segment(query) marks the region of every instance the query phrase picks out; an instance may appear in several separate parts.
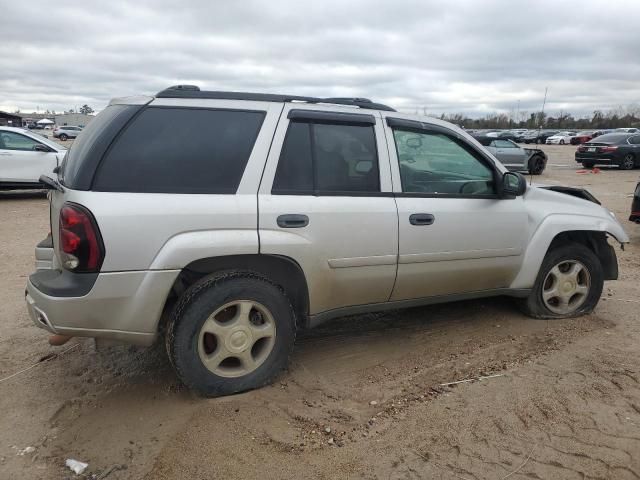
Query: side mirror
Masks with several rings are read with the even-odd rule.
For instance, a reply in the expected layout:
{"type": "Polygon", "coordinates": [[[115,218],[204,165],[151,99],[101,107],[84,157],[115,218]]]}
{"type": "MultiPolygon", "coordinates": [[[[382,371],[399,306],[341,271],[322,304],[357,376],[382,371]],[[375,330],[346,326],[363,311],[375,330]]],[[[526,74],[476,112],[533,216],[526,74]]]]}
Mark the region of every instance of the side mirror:
{"type": "Polygon", "coordinates": [[[519,173],[515,172],[505,172],[502,177],[501,194],[501,198],[512,198],[523,195],[526,190],[526,180],[524,176],[519,173]]]}
{"type": "Polygon", "coordinates": [[[36,144],[33,149],[36,151],[43,152],[50,152],[51,150],[47,147],[41,144],[36,144]]]}

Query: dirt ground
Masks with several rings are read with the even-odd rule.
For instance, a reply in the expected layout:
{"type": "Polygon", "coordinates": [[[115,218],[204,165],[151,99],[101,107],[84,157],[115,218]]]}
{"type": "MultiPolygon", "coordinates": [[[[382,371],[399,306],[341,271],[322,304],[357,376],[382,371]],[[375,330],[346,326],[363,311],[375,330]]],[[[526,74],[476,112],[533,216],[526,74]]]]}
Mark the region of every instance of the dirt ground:
{"type": "Polygon", "coordinates": [[[640,227],[627,222],[631,197],[639,173],[606,169],[597,174],[578,174],[571,146],[545,146],[551,164],[537,182],[585,186],[617,215],[632,238],[624,253],[617,248],[621,280],[607,283],[598,309],[588,317],[563,321],[535,321],[522,316],[506,297],[339,319],[305,334],[298,341],[290,367],[274,385],[249,393],[218,399],[199,399],[179,385],[160,347],[140,350],[130,347],[97,348],[90,339],[74,339],[64,347],[49,347],[46,332],[33,326],[24,307],[24,285],[33,268],[33,248],[48,233],[48,201],[39,194],[2,194],[0,202],[0,479],[56,479],[76,477],[63,465],[68,457],[89,463],[86,478],[130,479],[331,478],[392,479],[640,479],[640,324],[638,288],[640,275],[640,227]],[[443,387],[439,385],[480,375],[500,375],[480,381],[443,387]],[[12,378],[7,378],[54,353],[59,354],[12,378]]]}

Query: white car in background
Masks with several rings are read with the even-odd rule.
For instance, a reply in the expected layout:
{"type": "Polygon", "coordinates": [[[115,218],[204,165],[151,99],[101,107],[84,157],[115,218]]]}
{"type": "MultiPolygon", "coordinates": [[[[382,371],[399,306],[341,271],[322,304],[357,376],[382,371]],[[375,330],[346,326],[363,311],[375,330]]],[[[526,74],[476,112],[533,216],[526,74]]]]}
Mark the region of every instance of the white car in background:
{"type": "Polygon", "coordinates": [[[566,144],[570,144],[571,138],[576,136],[577,134],[574,132],[563,131],[556,134],[552,136],[547,138],[546,144],[558,144],[562,145],[566,144]]]}
{"type": "Polygon", "coordinates": [[[51,176],[55,167],[61,163],[66,152],[66,148],[40,135],[21,128],[7,127],[0,127],[0,190],[28,189],[33,188],[43,188],[38,179],[42,174],[51,176]]]}

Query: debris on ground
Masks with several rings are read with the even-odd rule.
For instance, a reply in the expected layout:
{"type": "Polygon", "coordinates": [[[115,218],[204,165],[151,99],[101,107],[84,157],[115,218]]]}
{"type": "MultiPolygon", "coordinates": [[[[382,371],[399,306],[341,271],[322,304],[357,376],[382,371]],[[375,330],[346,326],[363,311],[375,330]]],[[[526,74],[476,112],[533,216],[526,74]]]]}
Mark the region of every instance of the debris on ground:
{"type": "Polygon", "coordinates": [[[67,459],[65,463],[68,468],[72,470],[75,474],[79,475],[83,473],[88,467],[88,463],[86,463],[73,459],[67,459]]]}
{"type": "Polygon", "coordinates": [[[31,454],[31,453],[35,452],[36,448],[32,446],[27,446],[27,447],[23,449],[18,451],[17,454],[19,456],[23,456],[27,454],[31,454]]]}

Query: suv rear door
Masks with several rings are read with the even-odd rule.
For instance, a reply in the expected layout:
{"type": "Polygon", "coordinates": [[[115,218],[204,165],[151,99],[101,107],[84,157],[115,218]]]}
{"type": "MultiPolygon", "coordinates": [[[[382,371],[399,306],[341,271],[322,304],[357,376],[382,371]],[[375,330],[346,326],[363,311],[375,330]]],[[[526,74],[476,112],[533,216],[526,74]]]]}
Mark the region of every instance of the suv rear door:
{"type": "Polygon", "coordinates": [[[391,300],[405,300],[444,295],[489,291],[508,287],[519,271],[527,235],[527,218],[523,198],[498,199],[494,186],[502,174],[490,158],[458,132],[441,125],[402,119],[400,115],[382,112],[389,125],[386,129],[394,188],[399,214],[399,253],[397,278],[391,300]]]}
{"type": "Polygon", "coordinates": [[[259,191],[259,232],[261,253],[287,256],[296,261],[304,271],[308,284],[311,315],[342,307],[384,302],[389,299],[396,275],[398,230],[397,211],[392,191],[387,149],[379,112],[324,106],[285,104],[272,144],[259,191]]]}

